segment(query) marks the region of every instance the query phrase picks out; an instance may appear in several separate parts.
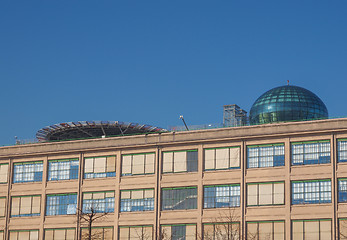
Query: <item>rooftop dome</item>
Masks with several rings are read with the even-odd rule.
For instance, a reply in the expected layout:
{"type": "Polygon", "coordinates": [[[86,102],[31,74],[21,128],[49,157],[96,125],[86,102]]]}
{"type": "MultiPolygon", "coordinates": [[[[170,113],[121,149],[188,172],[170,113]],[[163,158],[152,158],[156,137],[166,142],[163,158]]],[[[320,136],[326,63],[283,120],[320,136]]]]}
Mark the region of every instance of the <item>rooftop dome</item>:
{"type": "Polygon", "coordinates": [[[277,87],[270,90],[261,95],[254,103],[250,111],[250,124],[262,124],[275,122],[292,121],[299,121],[304,120],[328,118],[328,112],[326,107],[320,98],[310,91],[306,89],[297,86],[287,85],[285,86],[277,87]]]}

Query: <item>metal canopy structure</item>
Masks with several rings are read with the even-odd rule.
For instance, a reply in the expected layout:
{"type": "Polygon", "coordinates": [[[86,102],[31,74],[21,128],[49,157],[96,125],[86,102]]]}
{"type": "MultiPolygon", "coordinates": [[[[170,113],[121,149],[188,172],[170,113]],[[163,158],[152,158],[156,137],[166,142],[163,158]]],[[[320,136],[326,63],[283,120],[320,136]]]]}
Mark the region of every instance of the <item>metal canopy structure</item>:
{"type": "Polygon", "coordinates": [[[167,130],[162,128],[134,123],[121,122],[117,121],[78,121],[76,122],[71,122],[55,124],[50,126],[45,127],[39,130],[36,135],[37,139],[41,142],[50,141],[69,140],[73,139],[90,138],[95,138],[111,136],[127,135],[138,134],[153,133],[158,132],[167,132],[167,130]]]}

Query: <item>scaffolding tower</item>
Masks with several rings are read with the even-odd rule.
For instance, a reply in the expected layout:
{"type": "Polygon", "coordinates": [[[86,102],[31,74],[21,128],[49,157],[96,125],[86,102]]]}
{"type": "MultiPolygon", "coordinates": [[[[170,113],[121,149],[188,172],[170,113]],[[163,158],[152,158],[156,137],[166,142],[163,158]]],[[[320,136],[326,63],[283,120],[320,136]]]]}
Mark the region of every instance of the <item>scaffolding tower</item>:
{"type": "Polygon", "coordinates": [[[247,112],[239,107],[239,106],[235,104],[230,104],[232,105],[224,105],[223,116],[223,126],[226,127],[231,127],[242,126],[247,125],[247,112]]]}

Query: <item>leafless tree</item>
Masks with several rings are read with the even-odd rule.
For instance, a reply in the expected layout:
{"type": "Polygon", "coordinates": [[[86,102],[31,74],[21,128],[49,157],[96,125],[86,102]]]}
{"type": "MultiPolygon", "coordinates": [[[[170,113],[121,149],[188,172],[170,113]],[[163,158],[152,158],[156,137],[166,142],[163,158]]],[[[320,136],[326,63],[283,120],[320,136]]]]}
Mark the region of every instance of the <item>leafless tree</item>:
{"type": "Polygon", "coordinates": [[[101,240],[104,238],[103,237],[102,233],[98,232],[92,232],[92,227],[95,222],[96,221],[107,216],[110,212],[101,212],[97,210],[100,209],[96,206],[92,205],[86,209],[77,209],[77,210],[79,214],[79,218],[81,222],[81,224],[86,224],[87,226],[88,231],[86,233],[82,233],[81,236],[81,240],[101,240]]]}
{"type": "Polygon", "coordinates": [[[150,240],[152,239],[152,235],[144,230],[144,228],[139,228],[135,230],[135,232],[136,236],[131,236],[134,237],[137,239],[142,240],[150,240]]]}

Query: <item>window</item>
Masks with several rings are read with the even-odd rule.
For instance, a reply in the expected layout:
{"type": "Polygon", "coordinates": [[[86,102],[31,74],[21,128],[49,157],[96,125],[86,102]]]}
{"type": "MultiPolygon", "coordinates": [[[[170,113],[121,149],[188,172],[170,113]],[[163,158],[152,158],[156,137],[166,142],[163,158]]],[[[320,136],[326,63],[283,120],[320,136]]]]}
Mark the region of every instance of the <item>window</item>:
{"type": "Polygon", "coordinates": [[[8,168],[9,164],[0,164],[0,184],[3,183],[7,183],[8,179],[8,168]]]}
{"type": "Polygon", "coordinates": [[[14,168],[13,181],[14,183],[33,182],[41,182],[42,180],[43,162],[41,161],[37,161],[39,162],[30,162],[14,163],[14,168]]]}
{"type": "Polygon", "coordinates": [[[10,231],[10,235],[9,239],[12,240],[38,240],[39,238],[39,231],[37,230],[19,230],[17,231],[10,231]]]}
{"type": "Polygon", "coordinates": [[[339,239],[342,240],[347,240],[347,219],[345,218],[340,218],[338,221],[339,235],[339,239]]]}
{"type": "Polygon", "coordinates": [[[326,240],[331,240],[332,238],[331,233],[332,235],[331,225],[331,221],[330,219],[318,220],[320,219],[316,220],[293,220],[292,223],[292,238],[295,239],[305,239],[326,240]]]}
{"type": "Polygon", "coordinates": [[[347,202],[347,179],[338,179],[338,201],[341,202],[347,202]]]}
{"type": "Polygon", "coordinates": [[[340,139],[337,141],[338,157],[338,162],[347,162],[347,139],[340,139]]]}
{"type": "Polygon", "coordinates": [[[196,209],[197,207],[197,188],[195,187],[182,187],[178,188],[163,188],[162,191],[162,210],[168,210],[187,209],[196,209]]]}
{"type": "Polygon", "coordinates": [[[204,208],[211,208],[232,207],[239,207],[240,205],[240,186],[239,184],[235,184],[233,185],[222,185],[208,186],[204,186],[204,208]]]}
{"type": "Polygon", "coordinates": [[[203,239],[213,239],[217,240],[222,239],[239,240],[240,238],[240,226],[239,222],[230,222],[226,223],[212,223],[204,224],[203,227],[203,239]]]}
{"type": "Polygon", "coordinates": [[[48,163],[48,181],[66,180],[73,179],[78,179],[79,164],[79,160],[77,159],[65,159],[61,160],[50,160],[48,163]]]}
{"type": "MultiPolygon", "coordinates": [[[[285,238],[285,230],[284,221],[262,221],[258,222],[247,222],[247,228],[246,230],[247,240],[265,240],[263,239],[270,240],[284,240],[285,238]]],[[[298,238],[294,238],[292,239],[296,239],[298,238]]]]}
{"type": "Polygon", "coordinates": [[[122,176],[136,175],[153,174],[154,174],[155,162],[155,153],[142,153],[140,154],[132,154],[122,155],[122,176]]]}
{"type": "Polygon", "coordinates": [[[153,211],[154,209],[154,189],[138,189],[134,190],[122,190],[121,193],[121,207],[120,211],[123,212],[145,211],[153,211]]]}
{"type": "Polygon", "coordinates": [[[4,231],[0,231],[0,239],[3,240],[4,240],[4,231]]]}
{"type": "Polygon", "coordinates": [[[112,177],[116,176],[115,170],[116,166],[116,156],[105,156],[101,157],[90,157],[83,159],[85,160],[84,171],[84,178],[88,179],[91,178],[99,178],[112,177]]]}
{"type": "Polygon", "coordinates": [[[285,164],[284,148],[284,144],[268,144],[270,145],[265,145],[247,146],[247,167],[250,168],[275,167],[278,166],[284,166],[285,164]]]}
{"type": "Polygon", "coordinates": [[[120,226],[119,229],[119,239],[122,240],[145,239],[148,240],[153,239],[153,233],[152,226],[120,226]]]}
{"type": "Polygon", "coordinates": [[[179,240],[183,239],[188,240],[195,240],[196,238],[196,225],[190,224],[181,224],[177,225],[161,225],[161,230],[160,234],[162,240],[179,240]]]}
{"type": "Polygon", "coordinates": [[[101,213],[102,212],[114,212],[114,208],[115,198],[114,191],[110,191],[106,192],[91,192],[83,193],[83,212],[87,213],[92,211],[101,213]]]}
{"type": "Polygon", "coordinates": [[[7,216],[6,215],[6,197],[0,197],[0,218],[3,217],[7,216]]]}
{"type": "Polygon", "coordinates": [[[303,204],[326,203],[330,203],[331,201],[331,181],[327,179],[325,180],[321,180],[299,181],[293,181],[292,184],[292,204],[303,204]]]}
{"type": "Polygon", "coordinates": [[[247,206],[252,206],[273,205],[279,205],[284,204],[284,182],[265,182],[263,183],[248,183],[247,186],[247,206]]]}
{"type": "Polygon", "coordinates": [[[320,141],[302,142],[292,143],[291,146],[292,165],[320,164],[329,163],[330,163],[330,141],[328,140],[323,140],[325,141],[320,141]]]}
{"type": "Polygon", "coordinates": [[[63,215],[76,214],[77,202],[77,196],[76,192],[71,194],[65,194],[47,195],[46,204],[46,215],[63,215]]]}
{"type": "Polygon", "coordinates": [[[163,173],[169,173],[188,172],[197,172],[198,168],[198,151],[196,150],[188,150],[186,151],[178,151],[164,152],[163,155],[163,173]]]}
{"type": "Polygon", "coordinates": [[[12,197],[11,212],[11,217],[18,217],[35,216],[39,216],[40,214],[40,208],[41,198],[40,194],[35,196],[20,196],[12,197]]]}
{"type": "Polygon", "coordinates": [[[235,169],[240,168],[240,147],[231,147],[229,148],[222,148],[204,149],[204,170],[214,170],[231,169],[235,169]]]}
{"type": "MultiPolygon", "coordinates": [[[[92,230],[91,234],[93,238],[94,239],[111,240],[113,240],[113,227],[93,227],[92,230]]],[[[88,239],[89,234],[88,229],[89,228],[83,228],[82,227],[81,232],[82,239],[88,239]]]]}
{"type": "Polygon", "coordinates": [[[73,228],[70,228],[66,229],[45,229],[45,234],[44,239],[47,240],[75,240],[75,229],[73,228]]]}

